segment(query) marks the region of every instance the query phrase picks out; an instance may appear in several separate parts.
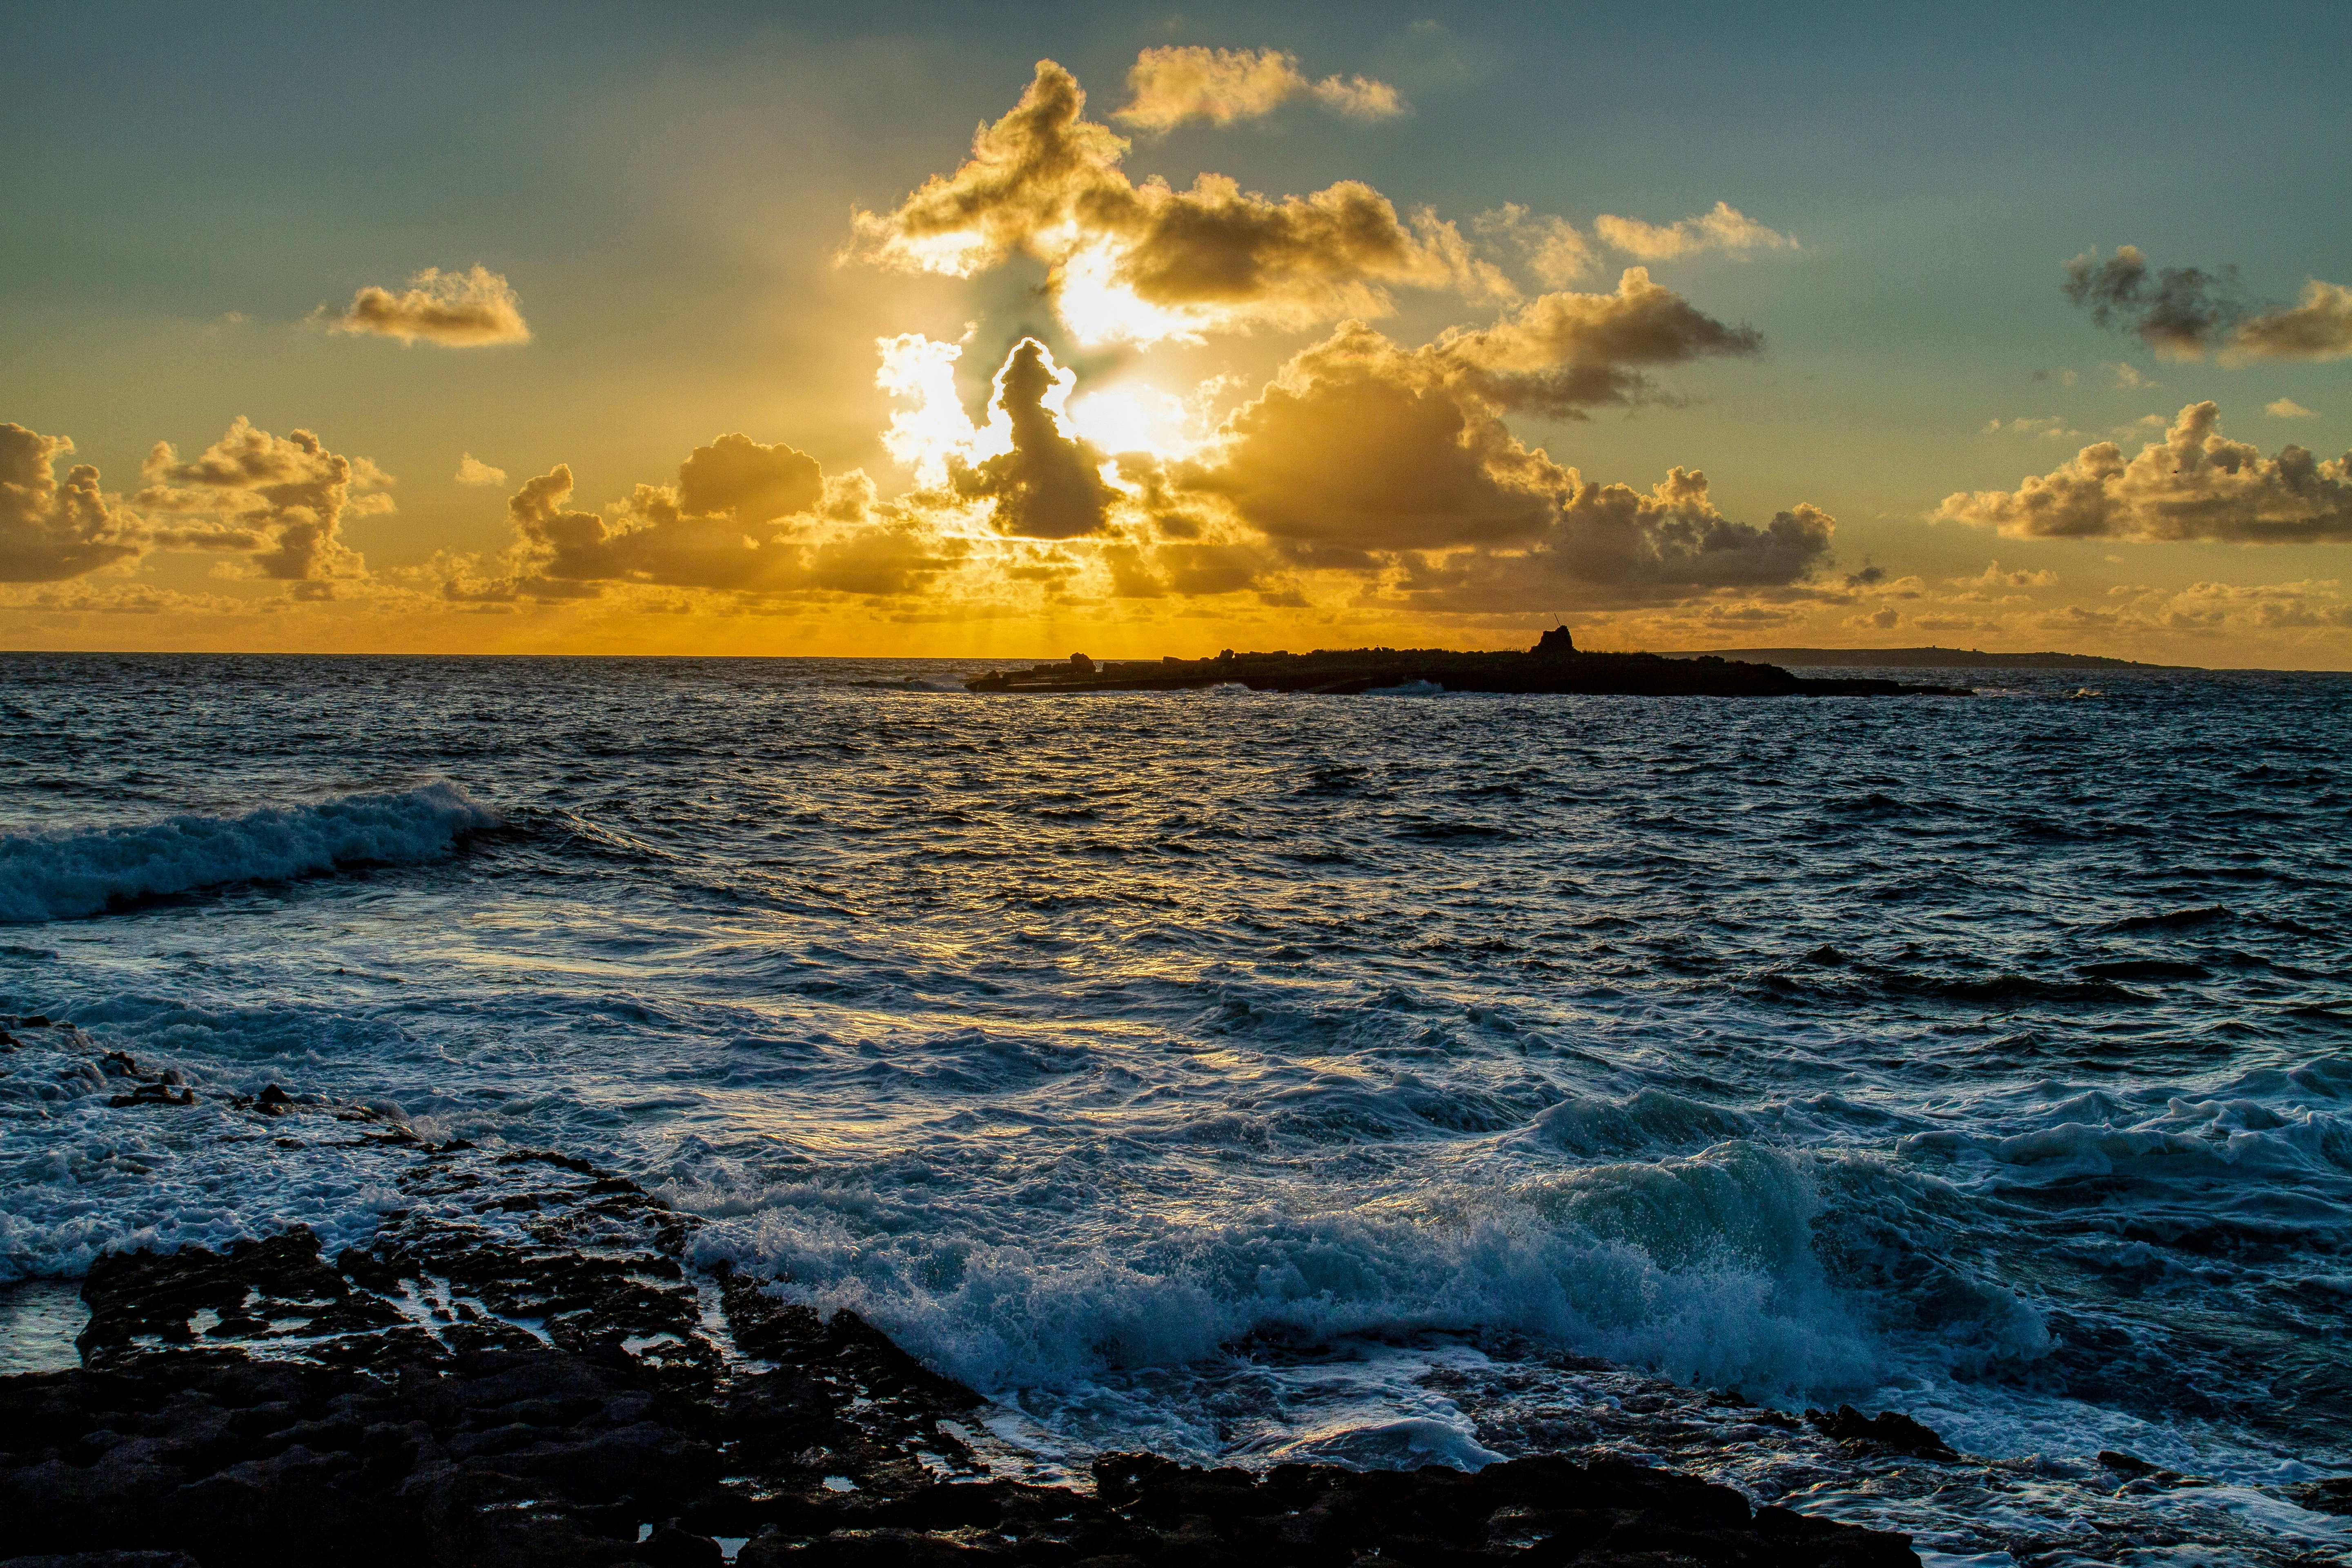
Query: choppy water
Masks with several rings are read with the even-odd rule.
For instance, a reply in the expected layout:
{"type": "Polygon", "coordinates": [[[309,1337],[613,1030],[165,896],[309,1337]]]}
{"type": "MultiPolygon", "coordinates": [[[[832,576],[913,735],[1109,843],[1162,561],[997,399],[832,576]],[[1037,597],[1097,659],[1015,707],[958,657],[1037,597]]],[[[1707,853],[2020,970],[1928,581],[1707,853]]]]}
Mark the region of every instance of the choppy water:
{"type": "MultiPolygon", "coordinates": [[[[2106,673],[2000,673],[1975,701],[1259,696],[1237,690],[1051,700],[966,697],[940,661],[469,660],[12,656],[0,677],[0,1013],[58,1016],[205,1089],[287,1087],[397,1106],[424,1131],[583,1152],[714,1219],[706,1246],[868,1314],[935,1363],[1000,1398],[996,1429],[1050,1466],[1139,1442],[1185,1454],[1455,1463],[1570,1437],[1701,1465],[1764,1493],[1911,1529],[1950,1559],[2116,1561],[2180,1540],[2252,1562],[2344,1539],[2281,1490],[2352,1464],[2352,679],[2106,673]],[[1837,1400],[1909,1410],[1994,1466],[1969,1488],[1763,1462],[1656,1376],[1795,1407],[1837,1400]],[[2117,1447],[2210,1483],[2126,1489],[2090,1458],[2117,1447]]],[[[223,1142],[205,1113],[126,1108],[19,1055],[0,1065],[0,1279],[74,1276],[103,1247],[216,1241],[298,1220],[352,1238],[396,1199],[322,1152],[223,1142]]]]}

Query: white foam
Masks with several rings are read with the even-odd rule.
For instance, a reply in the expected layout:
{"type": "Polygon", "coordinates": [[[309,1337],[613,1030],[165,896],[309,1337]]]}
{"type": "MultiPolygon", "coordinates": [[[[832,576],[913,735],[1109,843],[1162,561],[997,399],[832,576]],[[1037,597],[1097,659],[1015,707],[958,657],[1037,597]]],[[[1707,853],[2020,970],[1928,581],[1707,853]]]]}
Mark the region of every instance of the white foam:
{"type": "Polygon", "coordinates": [[[497,826],[497,815],[450,783],[436,783],[404,792],[346,795],[299,805],[261,807],[237,816],[177,815],[152,824],[0,835],[0,923],[29,923],[95,914],[129,901],[248,881],[286,879],[358,863],[406,864],[445,856],[462,835],[497,826]]]}

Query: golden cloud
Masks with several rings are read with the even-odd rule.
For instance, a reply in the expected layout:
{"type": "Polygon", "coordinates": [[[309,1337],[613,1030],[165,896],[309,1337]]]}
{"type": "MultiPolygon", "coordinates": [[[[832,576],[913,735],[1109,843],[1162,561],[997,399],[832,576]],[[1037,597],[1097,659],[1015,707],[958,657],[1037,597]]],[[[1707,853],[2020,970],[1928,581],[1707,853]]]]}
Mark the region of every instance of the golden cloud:
{"type": "Polygon", "coordinates": [[[409,345],[421,340],[449,348],[527,343],[532,335],[520,312],[517,296],[506,279],[478,263],[467,272],[446,272],[428,267],[410,279],[408,288],[399,293],[373,285],[358,289],[347,310],[330,321],[330,330],[340,333],[382,335],[409,345]]]}
{"type": "Polygon", "coordinates": [[[1669,259],[1705,250],[1742,252],[1760,248],[1797,248],[1797,241],[1746,216],[1726,202],[1718,201],[1707,214],[1685,218],[1668,226],[1611,215],[1601,215],[1595,221],[1595,233],[1611,247],[1646,260],[1669,259]]]}
{"type": "Polygon", "coordinates": [[[1358,76],[1346,80],[1335,75],[1312,82],[1299,69],[1295,56],[1276,49],[1239,50],[1189,47],[1144,48],[1129,73],[1129,101],[1112,117],[1144,132],[1162,132],[1191,122],[1221,127],[1269,114],[1286,101],[1309,96],[1337,112],[1361,120],[1389,119],[1404,111],[1401,97],[1391,85],[1358,76]]]}
{"type": "Polygon", "coordinates": [[[55,461],[75,450],[69,437],[44,436],[15,423],[0,423],[0,583],[44,583],[63,581],[142,556],[148,545],[138,521],[101,490],[99,468],[87,463],[72,466],[62,484],[54,477],[55,461]]]}
{"type": "Polygon", "coordinates": [[[951,174],[933,176],[889,213],[856,212],[845,257],[896,269],[967,277],[1024,253],[1049,264],[1048,288],[1059,317],[1081,341],[1149,342],[1268,326],[1297,329],[1349,315],[1373,317],[1392,310],[1391,288],[1460,289],[1475,296],[1508,298],[1515,292],[1493,266],[1476,259],[1454,226],[1424,214],[1411,225],[1371,186],[1347,180],[1308,195],[1271,199],[1210,173],[1181,192],[1155,178],[1137,185],[1120,168],[1129,143],[1107,127],[1083,119],[1086,94],[1068,70],[1043,59],[1015,109],[976,132],[970,158],[951,174]]]}
{"type": "Polygon", "coordinates": [[[2352,541],[2352,455],[2319,462],[2303,447],[2289,445],[2268,459],[2252,445],[2229,440],[2219,433],[2220,409],[2210,401],[2185,405],[2161,442],[2151,442],[2127,461],[2115,442],[2096,442],[2046,475],[2027,478],[2015,491],[1958,492],[1946,498],[1935,515],[2023,537],[2111,537],[2145,542],[2217,541],[2255,543],[2308,543],[2352,541]]]}
{"type": "Polygon", "coordinates": [[[296,428],[281,438],[257,428],[240,415],[223,437],[193,458],[183,461],[171,443],[158,441],[142,465],[143,486],[132,500],[144,510],[193,520],[177,527],[151,530],[158,545],[244,552],[258,575],[294,584],[297,597],[330,597],[333,580],[362,576],[365,563],[341,539],[341,525],[347,517],[391,512],[393,478],[368,459],[331,453],[313,432],[296,428]]]}
{"type": "Polygon", "coordinates": [[[482,603],[594,597],[608,584],[698,589],[757,595],[824,594],[895,595],[917,593],[961,560],[967,547],[961,540],[940,538],[919,519],[874,520],[871,484],[861,472],[827,479],[814,459],[781,442],[771,447],[731,433],[691,452],[671,485],[638,485],[613,519],[569,506],[575,482],[567,464],[528,479],[510,497],[507,507],[517,538],[504,560],[488,568],[476,559],[443,563],[443,596],[453,601],[482,603]]]}

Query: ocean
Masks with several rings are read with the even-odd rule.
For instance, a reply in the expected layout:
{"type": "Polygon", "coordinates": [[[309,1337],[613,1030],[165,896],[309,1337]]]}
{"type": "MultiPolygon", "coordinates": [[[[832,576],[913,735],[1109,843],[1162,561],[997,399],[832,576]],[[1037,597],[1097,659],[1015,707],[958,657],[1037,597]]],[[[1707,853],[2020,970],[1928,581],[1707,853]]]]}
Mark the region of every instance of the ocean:
{"type": "Polygon", "coordinates": [[[2179,671],[1980,671],[1975,700],[1260,695],[1239,689],[1044,698],[968,696],[958,661],[205,657],[0,654],[0,1015],[62,1019],[194,1090],[194,1107],[114,1106],[98,1076],[29,1042],[0,1058],[0,1276],[22,1321],[107,1249],[211,1245],[308,1224],[333,1254],[404,1201],[332,1149],[231,1136],[212,1102],[268,1085],[387,1109],[426,1137],[576,1153],[707,1219],[696,1246],[822,1307],[854,1307],[932,1365],[992,1396],[986,1438],[1015,1474],[1067,1476],[1099,1451],[1144,1447],[1197,1462],[1475,1466],[1548,1447],[1667,1461],[1797,1507],[1913,1532],[1930,1563],[2282,1562],[2345,1551],[2351,1523],[2294,1500],[2352,1464],[2352,677],[2179,671]],[[1832,1463],[1801,1415],[1840,1404],[1906,1412],[1973,1458],[1963,1466],[1832,1463]]]}

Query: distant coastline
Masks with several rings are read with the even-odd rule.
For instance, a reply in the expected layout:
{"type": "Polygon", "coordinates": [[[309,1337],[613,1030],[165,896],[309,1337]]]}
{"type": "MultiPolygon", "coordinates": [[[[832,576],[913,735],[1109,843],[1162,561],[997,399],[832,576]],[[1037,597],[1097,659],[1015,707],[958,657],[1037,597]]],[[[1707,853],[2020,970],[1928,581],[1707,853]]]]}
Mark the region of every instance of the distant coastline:
{"type": "Polygon", "coordinates": [[[2147,663],[2097,656],[2051,651],[2024,653],[1993,653],[1932,647],[1899,648],[1756,647],[1676,651],[1659,650],[1662,658],[1685,660],[1713,657],[1729,661],[1812,667],[1880,668],[2074,668],[2165,670],[2198,669],[2204,667],[2147,663]]]}

